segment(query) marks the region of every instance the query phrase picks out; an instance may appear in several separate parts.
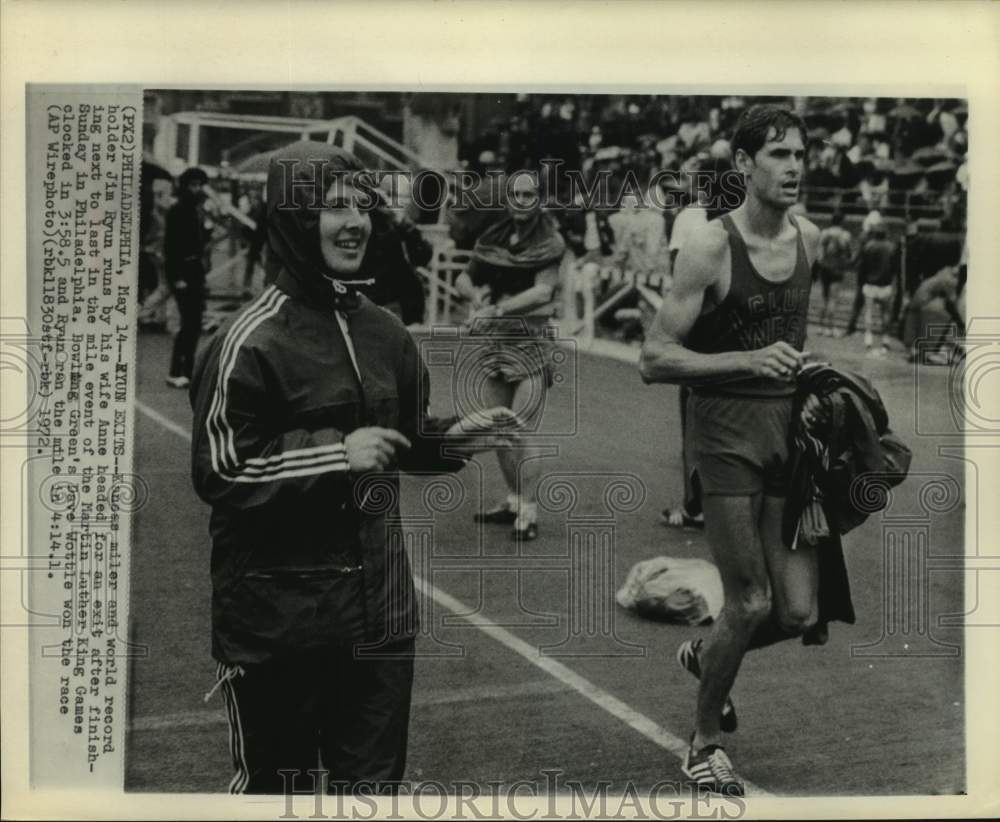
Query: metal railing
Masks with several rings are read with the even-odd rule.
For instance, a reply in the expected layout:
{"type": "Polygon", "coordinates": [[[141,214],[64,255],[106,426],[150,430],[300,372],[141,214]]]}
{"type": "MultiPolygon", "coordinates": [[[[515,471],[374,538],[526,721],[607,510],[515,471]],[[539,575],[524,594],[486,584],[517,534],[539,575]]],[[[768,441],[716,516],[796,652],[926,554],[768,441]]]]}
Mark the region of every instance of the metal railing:
{"type": "MultiPolygon", "coordinates": [[[[597,262],[576,259],[568,252],[561,267],[564,300],[560,331],[584,346],[597,337],[597,330],[601,320],[614,312],[626,300],[635,297],[646,312],[657,312],[671,284],[669,261],[665,259],[663,270],[633,270],[609,257],[597,262]]],[[[466,269],[471,252],[457,250],[451,245],[437,247],[430,267],[422,270],[428,296],[428,323],[461,323],[465,318],[463,302],[454,287],[455,280],[466,269]]],[[[833,326],[843,329],[847,326],[853,310],[857,281],[855,272],[850,270],[839,290],[833,310],[833,326]]],[[[897,286],[901,290],[908,281],[908,268],[921,262],[913,259],[905,220],[888,218],[887,222],[900,245],[900,268],[897,286]]],[[[815,282],[809,309],[809,322],[818,322],[821,305],[820,286],[815,282]]],[[[962,235],[939,232],[940,237],[961,243],[962,235]]]]}
{"type": "Polygon", "coordinates": [[[869,210],[878,210],[883,216],[909,221],[921,219],[941,221],[964,196],[947,190],[927,190],[923,192],[892,190],[881,192],[871,200],[866,201],[860,188],[835,188],[806,186],[803,190],[803,200],[812,216],[821,223],[835,211],[844,212],[846,220],[862,218],[869,210]]]}

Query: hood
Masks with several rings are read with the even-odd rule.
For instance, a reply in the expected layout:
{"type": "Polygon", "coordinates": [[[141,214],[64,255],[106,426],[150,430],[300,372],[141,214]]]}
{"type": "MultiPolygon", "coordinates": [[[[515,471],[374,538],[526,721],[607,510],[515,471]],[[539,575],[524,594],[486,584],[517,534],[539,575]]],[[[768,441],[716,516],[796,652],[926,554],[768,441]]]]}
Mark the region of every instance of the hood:
{"type": "MultiPolygon", "coordinates": [[[[319,232],[319,219],[325,194],[336,179],[344,175],[361,174],[366,170],[350,152],[328,144],[301,140],[274,153],[270,159],[266,195],[267,214],[266,219],[269,251],[279,258],[283,271],[278,284],[292,285],[297,293],[304,293],[321,304],[337,308],[352,307],[358,300],[357,287],[366,283],[364,267],[351,279],[342,279],[328,267],[321,252],[319,232]]],[[[363,191],[371,188],[366,179],[357,187],[363,191]]]]}

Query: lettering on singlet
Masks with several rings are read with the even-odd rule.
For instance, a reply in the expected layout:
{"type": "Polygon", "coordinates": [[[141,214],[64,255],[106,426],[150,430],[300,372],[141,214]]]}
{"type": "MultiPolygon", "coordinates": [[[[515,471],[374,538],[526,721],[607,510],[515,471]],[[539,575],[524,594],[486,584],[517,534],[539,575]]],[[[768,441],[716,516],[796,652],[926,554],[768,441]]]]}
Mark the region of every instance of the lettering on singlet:
{"type": "MultiPolygon", "coordinates": [[[[796,224],[796,260],[791,276],[779,282],[767,280],[753,266],[746,244],[730,215],[719,218],[729,237],[731,274],[729,292],[716,307],[697,319],[686,341],[687,347],[701,353],[759,350],[780,341],[784,341],[801,351],[805,342],[812,277],[799,226],[796,224]]],[[[782,396],[794,393],[794,386],[767,378],[746,378],[718,384],[714,387],[727,393],[782,396]]]]}

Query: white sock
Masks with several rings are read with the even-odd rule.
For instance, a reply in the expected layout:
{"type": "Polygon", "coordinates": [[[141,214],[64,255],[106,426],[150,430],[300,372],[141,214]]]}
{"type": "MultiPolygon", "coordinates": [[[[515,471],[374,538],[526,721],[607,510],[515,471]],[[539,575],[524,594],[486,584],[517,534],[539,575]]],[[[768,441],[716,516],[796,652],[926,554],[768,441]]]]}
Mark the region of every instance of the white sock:
{"type": "Polygon", "coordinates": [[[537,522],[537,503],[530,503],[521,501],[518,511],[518,525],[523,528],[528,524],[537,522]]]}
{"type": "Polygon", "coordinates": [[[515,513],[519,512],[521,505],[521,501],[519,495],[512,493],[508,493],[506,500],[507,508],[515,513]]]}

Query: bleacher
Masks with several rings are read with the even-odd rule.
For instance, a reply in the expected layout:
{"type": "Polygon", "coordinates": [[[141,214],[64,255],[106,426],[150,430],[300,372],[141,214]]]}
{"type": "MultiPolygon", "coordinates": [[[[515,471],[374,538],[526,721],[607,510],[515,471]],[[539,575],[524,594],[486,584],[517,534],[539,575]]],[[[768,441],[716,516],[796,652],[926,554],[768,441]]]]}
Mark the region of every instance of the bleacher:
{"type": "MultiPolygon", "coordinates": [[[[964,213],[963,194],[915,185],[920,180],[940,180],[944,170],[941,151],[916,150],[909,163],[884,172],[890,184],[876,205],[893,239],[901,244],[902,280],[906,281],[908,225],[915,225],[920,233],[941,231],[951,215],[964,213]]],[[[633,272],[609,259],[599,264],[596,272],[583,272],[569,260],[564,268],[568,294],[580,295],[565,301],[564,327],[573,335],[590,339],[598,333],[598,321],[638,294],[638,301],[648,309],[657,307],[661,295],[670,285],[669,271],[633,272]]],[[[318,137],[359,153],[373,167],[410,171],[425,166],[410,150],[357,117],[344,117],[329,121],[256,117],[252,126],[285,136],[318,137]]],[[[422,273],[427,284],[427,323],[452,322],[465,317],[453,283],[469,262],[469,253],[455,250],[450,242],[442,208],[433,223],[420,226],[436,248],[431,265],[422,273]]],[[[242,303],[242,279],[245,253],[238,237],[240,217],[231,207],[227,210],[229,229],[216,237],[209,277],[210,297],[205,323],[211,329],[242,303]]],[[[805,187],[802,197],[809,217],[821,227],[828,225],[833,212],[845,214],[844,227],[856,235],[873,204],[863,198],[861,188],[805,187]]],[[[169,153],[175,156],[185,148],[188,162],[198,163],[198,140],[186,139],[182,144],[177,138],[179,129],[224,129],[242,135],[249,126],[245,117],[186,112],[171,116],[169,153]]],[[[259,184],[269,151],[248,157],[227,172],[228,183],[259,184]]],[[[843,327],[848,321],[855,292],[853,275],[841,286],[834,324],[843,327]]],[[[820,299],[817,285],[810,315],[812,322],[818,318],[820,299]]],[[[228,191],[224,199],[231,203],[235,198],[228,191]]]]}

